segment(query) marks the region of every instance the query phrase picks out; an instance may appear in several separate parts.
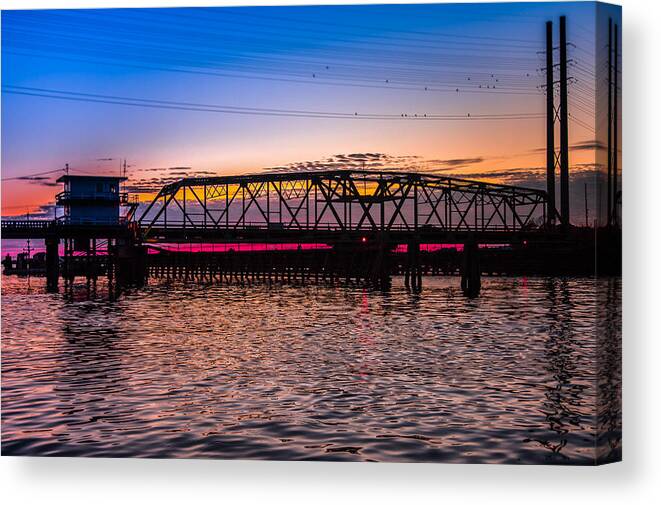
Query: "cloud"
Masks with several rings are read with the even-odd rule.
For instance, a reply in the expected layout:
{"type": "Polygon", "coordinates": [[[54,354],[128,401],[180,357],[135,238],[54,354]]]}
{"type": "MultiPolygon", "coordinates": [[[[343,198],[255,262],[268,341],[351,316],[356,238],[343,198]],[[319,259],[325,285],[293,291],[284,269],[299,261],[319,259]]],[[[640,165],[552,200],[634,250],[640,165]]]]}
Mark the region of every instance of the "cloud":
{"type": "Polygon", "coordinates": [[[440,160],[427,160],[426,163],[431,164],[436,164],[446,168],[460,168],[481,163],[485,161],[485,158],[481,157],[473,157],[471,158],[442,159],[440,160]]]}
{"type": "MultiPolygon", "coordinates": [[[[470,156],[453,158],[425,159],[415,155],[393,155],[377,152],[360,152],[358,153],[340,153],[316,160],[305,160],[263,168],[264,172],[286,172],[290,173],[341,170],[352,170],[414,172],[433,174],[443,174],[460,178],[489,181],[497,181],[504,184],[517,185],[544,189],[546,182],[546,166],[523,166],[487,171],[470,170],[470,168],[492,159],[482,156],[470,156]]],[[[207,170],[194,170],[189,167],[147,168],[140,172],[160,172],[160,174],[145,174],[141,177],[137,174],[130,178],[125,188],[129,191],[143,193],[157,192],[164,186],[185,178],[216,176],[221,174],[207,170]]],[[[583,173],[602,168],[598,163],[579,163],[572,166],[570,176],[574,176],[579,172],[583,173]]],[[[587,149],[589,145],[594,145],[594,141],[575,144],[577,149],[587,149]]]]}
{"type": "Polygon", "coordinates": [[[187,172],[193,168],[191,167],[185,167],[161,167],[141,168],[134,170],[134,173],[149,172],[160,172],[160,173],[177,171],[175,172],[187,172]]]}
{"type": "Polygon", "coordinates": [[[263,168],[264,171],[271,172],[296,172],[317,171],[340,170],[378,170],[411,171],[419,168],[419,156],[394,156],[383,153],[375,153],[367,152],[363,153],[336,154],[329,157],[317,160],[310,160],[295,162],[284,165],[274,166],[263,168]]]}
{"type": "Polygon", "coordinates": [[[577,170],[581,171],[588,170],[599,170],[603,171],[605,169],[605,165],[602,163],[578,163],[573,165],[570,168],[570,172],[573,170],[577,170]]]}
{"type": "Polygon", "coordinates": [[[139,169],[135,171],[140,172],[158,172],[179,171],[187,171],[191,170],[191,167],[185,166],[175,166],[173,167],[158,167],[139,169]]]}
{"type": "Polygon", "coordinates": [[[215,172],[204,170],[193,170],[189,167],[170,167],[168,168],[158,169],[154,168],[144,169],[144,172],[160,171],[163,175],[152,174],[141,176],[134,175],[130,177],[128,182],[124,186],[126,191],[138,193],[150,193],[157,192],[164,186],[178,181],[184,178],[203,177],[214,176],[219,175],[215,172]]]}
{"type": "MultiPolygon", "coordinates": [[[[529,167],[515,167],[483,173],[474,173],[460,174],[462,178],[478,180],[491,181],[495,179],[502,184],[546,190],[546,167],[540,166],[531,166],[529,167]]],[[[583,184],[593,185],[598,178],[603,178],[604,174],[603,170],[599,164],[584,163],[576,166],[572,166],[569,173],[571,191],[583,191],[583,184]]],[[[559,174],[556,173],[556,193],[559,194],[559,174]]]]}
{"type": "Polygon", "coordinates": [[[498,183],[535,188],[540,187],[545,183],[545,167],[535,166],[529,166],[525,167],[514,167],[484,172],[463,172],[457,177],[472,180],[493,182],[495,178],[498,183]]]}
{"type": "MultiPolygon", "coordinates": [[[[593,140],[583,141],[570,145],[569,150],[572,151],[606,150],[608,148],[601,141],[594,139],[593,140]]],[[[546,152],[546,147],[539,147],[530,150],[531,153],[542,153],[546,152]]],[[[556,149],[559,149],[559,145],[556,145],[556,149]]]]}
{"type": "Polygon", "coordinates": [[[55,212],[56,206],[53,204],[44,204],[39,206],[36,210],[27,214],[7,216],[13,219],[19,220],[36,219],[53,219],[55,216],[55,212]]]}
{"type": "Polygon", "coordinates": [[[341,169],[350,170],[369,170],[407,172],[434,173],[452,172],[462,168],[469,167],[483,162],[487,159],[481,156],[473,157],[442,159],[425,159],[415,155],[391,155],[383,153],[364,153],[336,154],[327,158],[296,162],[284,165],[268,167],[262,169],[268,172],[296,172],[337,170],[341,169]]]}
{"type": "Polygon", "coordinates": [[[52,176],[20,176],[15,178],[15,180],[23,181],[27,181],[31,184],[49,187],[56,187],[61,185],[53,180],[52,176]]]}
{"type": "Polygon", "coordinates": [[[590,140],[576,143],[572,145],[568,148],[573,151],[594,150],[606,150],[606,146],[601,142],[597,140],[590,140]]]}
{"type": "Polygon", "coordinates": [[[542,153],[546,152],[547,148],[545,147],[540,147],[531,149],[530,150],[529,152],[534,153],[542,153]]]}

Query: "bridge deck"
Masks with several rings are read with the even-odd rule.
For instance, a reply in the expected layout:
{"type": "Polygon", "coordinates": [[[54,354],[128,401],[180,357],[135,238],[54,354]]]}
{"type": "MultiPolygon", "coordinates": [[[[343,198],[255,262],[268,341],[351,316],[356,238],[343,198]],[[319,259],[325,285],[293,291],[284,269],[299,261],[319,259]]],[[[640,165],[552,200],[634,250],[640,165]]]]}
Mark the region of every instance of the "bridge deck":
{"type": "Polygon", "coordinates": [[[411,230],[404,228],[392,229],[385,232],[367,229],[343,229],[332,227],[320,227],[316,229],[270,229],[266,227],[255,226],[246,228],[176,227],[152,227],[145,242],[158,243],[234,243],[238,242],[261,243],[344,243],[359,242],[365,240],[371,242],[382,240],[392,243],[406,243],[413,240],[422,243],[443,243],[447,244],[462,243],[471,240],[486,244],[495,244],[517,242],[533,239],[553,240],[562,236],[560,232],[545,232],[538,230],[487,230],[480,232],[466,229],[448,230],[437,228],[430,228],[411,230]]]}
{"type": "Polygon", "coordinates": [[[65,224],[50,220],[2,220],[0,227],[1,234],[3,239],[36,239],[57,238],[61,239],[92,238],[97,238],[101,239],[127,237],[129,233],[129,228],[126,224],[108,225],[80,224],[65,224]]]}

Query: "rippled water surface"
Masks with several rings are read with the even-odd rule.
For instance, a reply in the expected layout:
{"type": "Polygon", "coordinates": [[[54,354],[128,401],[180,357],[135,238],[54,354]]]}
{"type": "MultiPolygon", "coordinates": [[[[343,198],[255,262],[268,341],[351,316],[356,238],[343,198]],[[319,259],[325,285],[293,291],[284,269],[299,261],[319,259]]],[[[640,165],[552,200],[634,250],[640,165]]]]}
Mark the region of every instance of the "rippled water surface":
{"type": "Polygon", "coordinates": [[[35,455],[171,457],[582,464],[593,463],[596,445],[607,458],[617,458],[620,450],[619,395],[620,372],[619,319],[620,280],[484,278],[482,295],[473,301],[462,297],[457,278],[426,278],[420,295],[407,291],[398,278],[388,293],[357,288],[318,286],[217,286],[153,284],[109,302],[102,285],[91,299],[80,285],[71,300],[63,294],[43,295],[43,279],[2,278],[2,454],[35,455]],[[597,305],[609,314],[607,321],[597,321],[597,305]],[[597,365],[603,373],[597,382],[597,365]]]}

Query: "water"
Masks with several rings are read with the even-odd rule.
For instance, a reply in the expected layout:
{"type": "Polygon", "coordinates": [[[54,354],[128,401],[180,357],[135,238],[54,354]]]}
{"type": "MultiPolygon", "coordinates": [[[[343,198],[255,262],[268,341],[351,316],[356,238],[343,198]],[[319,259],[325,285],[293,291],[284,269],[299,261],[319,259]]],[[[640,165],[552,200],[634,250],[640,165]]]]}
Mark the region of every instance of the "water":
{"type": "Polygon", "coordinates": [[[342,287],[152,285],[108,302],[103,285],[91,300],[82,286],[70,297],[43,294],[43,279],[2,278],[2,454],[38,455],[372,461],[591,464],[597,447],[608,460],[620,456],[620,410],[619,279],[484,278],[482,295],[473,301],[462,297],[457,278],[425,278],[422,294],[411,294],[397,278],[390,293],[342,287]],[[596,320],[597,291],[600,305],[611,315],[605,322],[596,320]],[[603,375],[597,384],[595,369],[598,363],[603,375]]]}

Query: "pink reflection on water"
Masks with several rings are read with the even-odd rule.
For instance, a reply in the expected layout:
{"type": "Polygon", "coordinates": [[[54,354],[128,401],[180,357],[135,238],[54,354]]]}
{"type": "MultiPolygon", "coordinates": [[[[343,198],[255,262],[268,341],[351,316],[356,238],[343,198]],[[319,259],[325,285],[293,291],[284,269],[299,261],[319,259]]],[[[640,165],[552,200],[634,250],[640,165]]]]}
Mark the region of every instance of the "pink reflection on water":
{"type": "MultiPolygon", "coordinates": [[[[434,252],[446,249],[462,252],[464,248],[464,244],[456,244],[434,243],[429,243],[427,244],[420,244],[420,250],[424,252],[434,252]]],[[[479,244],[479,249],[494,249],[506,247],[510,247],[510,244],[479,244]]],[[[404,253],[408,252],[408,244],[398,244],[394,250],[395,253],[404,253]]]]}
{"type": "MultiPolygon", "coordinates": [[[[463,251],[463,244],[441,244],[435,243],[433,244],[420,244],[420,250],[426,252],[433,252],[445,249],[450,249],[459,251],[463,251]]],[[[398,244],[394,250],[395,253],[404,253],[408,252],[408,244],[398,244]]]]}
{"type": "Polygon", "coordinates": [[[174,252],[188,252],[192,253],[205,252],[227,252],[231,251],[240,252],[284,251],[299,250],[316,250],[331,249],[330,245],[319,243],[282,243],[278,244],[262,243],[198,243],[200,244],[186,243],[181,244],[175,243],[160,243],[158,244],[153,244],[148,248],[149,254],[157,254],[162,250],[174,252]]]}
{"type": "MultiPolygon", "coordinates": [[[[148,245],[148,254],[157,254],[162,250],[177,252],[227,252],[231,251],[240,252],[282,251],[303,250],[327,250],[333,247],[323,243],[284,243],[280,244],[260,243],[157,243],[148,245]]],[[[14,257],[19,253],[26,251],[27,242],[23,240],[7,240],[2,242],[2,256],[9,254],[14,257]]],[[[463,251],[463,244],[428,243],[419,245],[422,252],[434,252],[442,250],[455,250],[459,252],[463,251]]],[[[30,249],[32,254],[45,251],[43,240],[32,240],[30,249]]],[[[105,255],[107,251],[106,241],[100,240],[97,243],[97,255],[105,255]]],[[[407,244],[398,244],[392,251],[396,253],[405,253],[409,250],[407,244]]],[[[509,247],[511,244],[480,244],[479,248],[498,248],[509,247]]],[[[60,256],[64,254],[64,248],[61,242],[59,249],[60,256]]],[[[75,254],[84,254],[80,251],[75,254]]]]}

